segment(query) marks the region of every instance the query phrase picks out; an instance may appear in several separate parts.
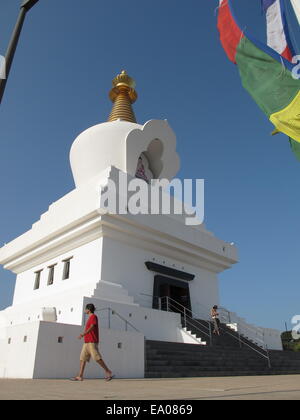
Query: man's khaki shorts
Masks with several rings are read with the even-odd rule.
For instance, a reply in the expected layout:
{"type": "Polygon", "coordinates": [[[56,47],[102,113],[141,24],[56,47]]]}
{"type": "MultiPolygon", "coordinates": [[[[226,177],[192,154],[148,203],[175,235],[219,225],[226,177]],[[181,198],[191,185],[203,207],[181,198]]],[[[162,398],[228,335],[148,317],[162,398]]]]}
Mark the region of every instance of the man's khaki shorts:
{"type": "Polygon", "coordinates": [[[94,361],[98,361],[102,359],[102,357],[100,353],[98,348],[98,344],[94,343],[84,343],[81,353],[80,357],[80,361],[87,362],[89,362],[91,357],[94,361]]]}

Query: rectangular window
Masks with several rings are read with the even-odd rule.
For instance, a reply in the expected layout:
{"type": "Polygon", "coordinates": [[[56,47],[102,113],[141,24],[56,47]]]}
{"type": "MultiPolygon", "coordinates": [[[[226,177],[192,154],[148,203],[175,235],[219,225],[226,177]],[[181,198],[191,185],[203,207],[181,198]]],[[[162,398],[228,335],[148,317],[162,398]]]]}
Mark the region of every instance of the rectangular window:
{"type": "Polygon", "coordinates": [[[41,274],[43,270],[42,270],[35,272],[35,277],[34,290],[38,290],[40,287],[41,274]]]}
{"type": "Polygon", "coordinates": [[[49,271],[48,276],[48,286],[51,285],[53,285],[54,281],[54,275],[55,265],[57,264],[53,265],[48,267],[49,271]]]}
{"type": "Polygon", "coordinates": [[[63,275],[63,280],[66,280],[70,278],[70,269],[71,259],[74,257],[71,257],[65,260],[63,260],[64,264],[63,275]]]}

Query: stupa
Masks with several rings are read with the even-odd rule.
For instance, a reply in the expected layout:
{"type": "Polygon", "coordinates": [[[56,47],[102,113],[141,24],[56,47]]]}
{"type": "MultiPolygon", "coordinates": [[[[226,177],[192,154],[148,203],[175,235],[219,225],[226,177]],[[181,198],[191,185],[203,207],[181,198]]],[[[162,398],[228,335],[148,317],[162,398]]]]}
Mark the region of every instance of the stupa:
{"type": "MultiPolygon", "coordinates": [[[[176,136],[166,120],[151,120],[142,125],[136,122],[133,105],[137,98],[134,80],[124,71],[114,79],[110,97],[113,102],[113,108],[108,121],[89,128],[77,137],[71,147],[70,160],[75,186],[73,190],[53,204],[28,231],[0,249],[0,264],[17,275],[12,306],[0,312],[0,378],[67,378],[77,372],[81,343],[77,338],[84,322],[84,308],[87,303],[94,303],[100,320],[101,351],[107,364],[112,367],[118,378],[143,378],[145,370],[144,347],[145,339],[206,345],[204,341],[196,337],[183,327],[180,311],[167,311],[166,302],[178,302],[179,306],[208,319],[210,306],[220,304],[218,274],[229,268],[238,261],[236,246],[215,237],[203,224],[188,226],[183,215],[173,213],[167,214],[113,214],[101,206],[101,194],[111,182],[117,185],[117,201],[125,201],[119,183],[121,174],[127,181],[138,180],[151,190],[153,180],[174,179],[180,168],[180,160],[176,150],[176,136]]],[[[277,334],[269,334],[274,349],[280,346],[277,334]]],[[[88,367],[86,374],[91,378],[99,376],[98,370],[88,367]]]]}

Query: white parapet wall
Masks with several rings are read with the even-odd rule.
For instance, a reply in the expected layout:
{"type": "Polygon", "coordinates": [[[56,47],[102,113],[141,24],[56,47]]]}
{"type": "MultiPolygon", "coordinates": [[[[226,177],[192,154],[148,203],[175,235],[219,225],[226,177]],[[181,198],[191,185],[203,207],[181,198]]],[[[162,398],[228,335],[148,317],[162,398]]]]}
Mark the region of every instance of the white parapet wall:
{"type": "MultiPolygon", "coordinates": [[[[81,326],[45,322],[41,321],[6,328],[6,338],[0,341],[0,378],[59,379],[69,378],[78,374],[79,366],[79,358],[83,342],[77,338],[82,331],[81,326]]],[[[143,378],[145,362],[144,357],[144,334],[134,331],[109,330],[102,327],[100,338],[100,351],[104,360],[118,378],[143,378]]],[[[98,365],[91,361],[86,370],[85,378],[103,378],[103,371],[98,365]]]]}
{"type": "Polygon", "coordinates": [[[231,326],[236,331],[240,333],[240,334],[256,344],[261,347],[266,347],[270,350],[283,350],[282,342],[281,337],[281,331],[274,329],[259,327],[255,325],[248,323],[244,318],[240,317],[234,312],[229,311],[224,308],[220,308],[221,321],[231,326]]]}
{"type": "Polygon", "coordinates": [[[33,378],[34,369],[38,338],[39,330],[39,322],[34,322],[23,325],[21,324],[2,329],[1,336],[4,337],[0,342],[0,378],[18,378],[22,379],[29,378],[33,378]]]}
{"type": "Polygon", "coordinates": [[[281,331],[275,329],[263,328],[264,334],[265,342],[269,350],[283,350],[283,346],[281,336],[281,331]]]}
{"type": "MultiPolygon", "coordinates": [[[[283,350],[282,342],[281,337],[281,331],[274,329],[266,328],[257,326],[249,323],[246,319],[239,316],[234,312],[228,310],[228,309],[219,306],[218,310],[221,322],[227,325],[228,327],[237,332],[257,345],[261,347],[266,347],[270,350],[283,350]]],[[[211,310],[208,305],[196,302],[194,306],[193,317],[197,319],[202,319],[207,321],[211,320],[210,312],[211,310]]]]}
{"type": "Polygon", "coordinates": [[[126,326],[125,320],[129,321],[127,327],[129,331],[134,331],[134,328],[143,333],[143,334],[147,340],[151,340],[175,342],[191,342],[190,338],[183,334],[179,333],[182,327],[181,322],[181,317],[179,313],[161,311],[159,310],[121,303],[107,300],[84,297],[84,307],[89,303],[93,303],[97,309],[96,313],[99,318],[101,328],[119,329],[124,330],[126,326]],[[114,315],[110,314],[110,320],[108,317],[108,311],[104,308],[110,308],[118,313],[114,315]],[[119,314],[124,320],[120,319],[119,314]],[[134,327],[132,328],[130,324],[134,327]]]}

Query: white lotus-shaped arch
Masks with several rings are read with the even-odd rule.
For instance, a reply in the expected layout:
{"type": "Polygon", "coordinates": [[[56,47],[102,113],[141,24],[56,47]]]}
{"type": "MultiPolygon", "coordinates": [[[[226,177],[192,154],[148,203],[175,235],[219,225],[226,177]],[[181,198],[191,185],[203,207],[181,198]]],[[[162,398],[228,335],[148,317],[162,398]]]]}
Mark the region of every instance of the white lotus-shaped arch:
{"type": "Polygon", "coordinates": [[[176,138],[175,134],[169,125],[167,121],[157,120],[150,120],[140,129],[134,129],[127,135],[126,142],[126,158],[125,171],[130,174],[135,175],[138,160],[142,153],[147,157],[149,164],[149,168],[153,174],[155,179],[160,179],[165,178],[169,180],[174,179],[180,168],[180,160],[176,150],[176,138]]]}

